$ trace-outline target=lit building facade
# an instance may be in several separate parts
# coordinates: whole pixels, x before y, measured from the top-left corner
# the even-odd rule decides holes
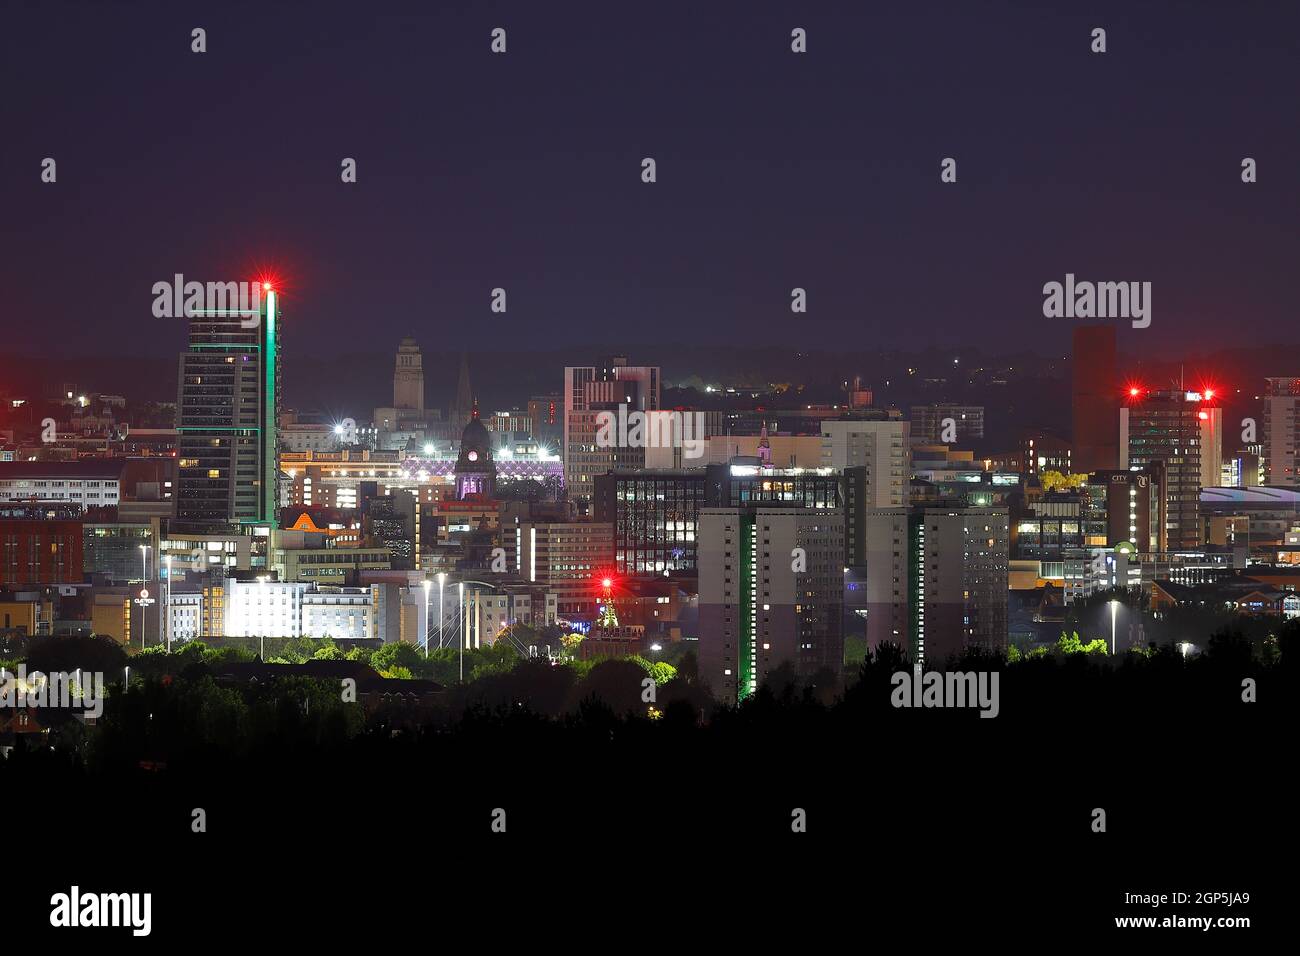
[[[1300,446],[1300,378],[1273,377],[1267,379],[1263,403],[1264,484],[1282,487],[1300,487],[1300,462],[1297,457]]]
[[[508,556],[518,577],[531,584],[556,593],[557,614],[566,619],[594,617],[596,604],[600,595],[600,580],[613,573],[613,526],[606,522],[541,522],[526,520],[515,524],[513,541],[505,541]]]
[[[1157,463],[1163,467],[1165,506],[1164,540],[1158,550],[1185,550],[1199,547],[1203,538],[1200,517],[1200,496],[1202,485],[1203,410],[1208,414],[1214,396],[1183,390],[1151,390],[1132,388],[1119,416],[1120,470],[1145,469]],[[1217,477],[1210,486],[1219,486]]]
[[[914,659],[943,660],[971,646],[998,649],[1006,646],[1008,632],[1009,518],[1005,508],[921,507],[909,509],[879,509],[867,512],[867,638],[873,648],[890,641],[908,649]]]
[[[194,311],[189,320],[189,346],[179,359],[177,519],[188,526],[213,528],[232,523],[274,528],[280,500],[278,427],[281,399],[281,374],[279,297],[276,290],[264,286],[257,316],[234,309]]]
[[[843,659],[843,583],[844,525],[841,511],[758,504],[741,507],[705,509],[700,513],[699,588],[699,673],[722,700],[739,701],[753,694],[775,668],[786,662],[804,679],[827,667],[838,675]]]
[[[821,423],[822,445],[821,466],[839,471],[860,467],[862,506],[874,508],[901,507],[907,505],[911,466],[910,440],[912,423],[899,420],[877,421],[855,420],[828,420]]]
[[[599,366],[564,368],[564,432],[563,453],[565,486],[572,500],[589,499],[593,493],[595,476],[616,468],[635,468],[645,466],[645,449],[623,446],[599,447],[597,442],[598,414],[602,411],[616,412],[620,405],[627,405],[628,412],[660,410],[661,372],[660,367],[628,366],[626,357],[616,356]]]
[[[614,561],[620,575],[694,574],[697,568],[698,516],[702,507],[721,508],[766,504],[808,508],[841,509],[844,501],[844,477],[830,469],[769,469],[751,465],[712,465],[702,469],[617,471],[598,476],[594,483],[593,514],[597,521],[610,523],[614,530]]]

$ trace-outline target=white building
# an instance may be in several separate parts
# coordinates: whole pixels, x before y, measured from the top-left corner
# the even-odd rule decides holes
[[[907,505],[911,475],[910,422],[898,420],[871,421],[841,420],[822,421],[822,466],[839,471],[860,466],[866,469],[866,498],[860,503],[863,508],[880,508],[903,507]]]
[[[1300,487],[1300,393],[1300,378],[1269,378],[1264,401],[1263,441],[1264,447],[1264,485]]]
[[[518,624],[537,629],[555,624],[557,620],[558,595],[554,592],[518,589],[509,587],[489,590],[473,587],[465,590],[465,624],[469,647],[476,647],[494,644],[501,631],[509,626]]]
[[[279,432],[279,437],[283,450],[294,453],[314,452],[321,453],[338,451],[340,445],[339,436],[333,426],[325,424],[301,423],[282,423]]]
[[[0,501],[17,501],[68,502],[86,507],[115,506],[119,504],[122,461],[89,459],[81,461],[6,462],[0,469]]]
[[[307,583],[267,581],[241,581],[227,579],[225,585],[225,637],[304,637],[316,639],[331,638],[338,640],[396,639],[385,626],[383,586],[377,584],[364,587],[330,587]],[[411,604],[420,617],[416,633],[423,633],[427,627],[426,608],[422,600]]]
[[[201,591],[187,592],[174,590],[166,597],[166,604],[168,623],[168,633],[172,641],[187,641],[200,637],[202,633],[203,608],[204,596]]]

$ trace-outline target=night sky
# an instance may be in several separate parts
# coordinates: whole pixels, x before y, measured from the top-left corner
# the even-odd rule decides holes
[[[1300,5],[1289,3],[1055,4],[1072,12],[1046,12],[1042,3],[410,3],[10,3],[3,8],[0,276],[10,348],[34,354],[175,354],[185,342],[181,320],[153,319],[151,285],[178,272],[200,281],[250,278],[263,268],[280,274],[296,352],[321,357],[391,349],[413,331],[427,348],[598,346],[637,342],[798,344],[815,347],[1028,346],[1061,355],[1071,321],[1042,317],[1042,284],[1073,272],[1082,279],[1153,282],[1153,326],[1141,332],[1121,323],[1121,349],[1202,348],[1298,341],[1294,281],[1300,249]],[[792,322],[791,287],[808,289],[809,313]],[[489,312],[490,290],[507,289],[508,314]],[[940,160],[957,158],[958,183],[940,183]],[[1089,52],[1093,26],[1108,29],[1106,54]],[[808,54],[790,52],[790,30],[808,30]],[[342,158],[356,158],[359,183],[340,183]],[[492,55],[489,32],[505,27],[509,52]],[[1259,183],[1240,182],[1244,156],[1258,160]],[[206,28],[208,53],[190,52],[192,27]],[[39,182],[45,156],[58,160],[58,183]],[[658,183],[640,182],[644,156],[658,161]]]

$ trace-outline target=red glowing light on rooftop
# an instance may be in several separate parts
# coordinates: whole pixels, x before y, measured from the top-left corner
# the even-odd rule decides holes
[[[1131,397],[1135,397],[1139,395],[1141,390],[1136,387],[1130,387],[1129,394]]]
[[[271,291],[271,283],[263,281],[262,286],[264,291]]]
[[[602,585],[605,589],[609,589],[612,585],[612,580],[607,577],[602,580]]]

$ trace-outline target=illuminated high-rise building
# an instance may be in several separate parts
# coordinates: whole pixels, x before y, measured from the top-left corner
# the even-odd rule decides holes
[[[229,308],[192,311],[189,320],[189,347],[180,354],[177,423],[179,433],[176,514],[181,525],[215,527],[236,524],[275,528],[279,498],[279,463],[277,430],[281,403],[281,376],[279,295],[270,283],[264,283],[252,309]]]
[[[805,680],[824,668],[838,673],[843,663],[844,517],[839,509],[806,508],[753,502],[737,507],[702,509],[699,515],[699,671],[718,697],[738,702],[755,692],[775,668],[787,663]]]
[[[1273,486],[1300,487],[1300,378],[1284,377],[1268,377],[1264,399],[1263,432],[1264,456],[1264,484]]]
[[[621,404],[630,412],[659,410],[660,406],[660,367],[628,366],[626,357],[616,356],[599,366],[583,367],[566,367],[564,389],[564,481],[570,500],[591,499],[595,477],[615,468],[639,468],[645,465],[646,451],[644,446],[616,445],[601,447],[597,440],[599,429],[598,417],[601,411],[616,413]]]
[[[970,647],[1005,648],[1008,636],[1009,515],[1006,509],[952,506],[867,509],[865,516],[867,548],[866,602],[869,645],[876,647],[888,642],[906,649],[914,661],[921,657],[940,662]]]
[[[1202,463],[1204,437],[1212,432],[1214,403],[1214,395],[1180,389],[1153,390],[1131,385],[1126,402],[1119,412],[1119,431],[1120,469],[1141,470],[1159,464],[1163,466],[1164,488],[1164,540],[1159,542],[1161,552],[1200,548],[1203,538],[1200,516],[1200,497],[1203,480]],[[1218,487],[1217,478],[1208,486]]]

